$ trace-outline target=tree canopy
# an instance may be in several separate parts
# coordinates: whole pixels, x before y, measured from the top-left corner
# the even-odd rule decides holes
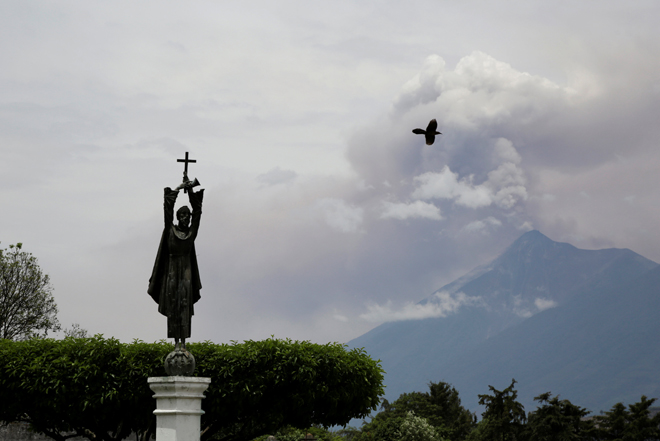
[[[540,405],[526,415],[523,406],[517,400],[516,381],[512,380],[511,385],[500,391],[489,385],[490,394],[479,395],[479,403],[485,407],[481,421],[475,424],[475,416],[461,406],[457,391],[446,383],[430,383],[428,393],[414,392],[401,394],[392,404],[385,399],[381,407],[382,411],[359,428],[347,428],[337,433],[347,441],[435,441],[452,440],[485,441],[660,441],[660,409],[651,407],[655,400],[642,396],[639,402],[626,406],[621,403],[614,404],[611,410],[590,418],[588,410],[547,392],[534,398]]]
[[[492,395],[487,394],[479,395],[479,404],[484,405],[486,409],[482,416],[482,420],[479,424],[478,431],[475,431],[470,438],[475,440],[512,441],[519,439],[524,427],[526,419],[524,408],[517,400],[517,392],[514,387],[516,383],[515,379],[512,379],[511,385],[504,390],[500,391],[489,385]]]
[[[383,389],[383,372],[379,364],[360,349],[347,350],[342,344],[320,345],[297,341],[269,339],[228,344],[191,343],[187,346],[197,360],[196,375],[213,378],[203,403],[202,441],[212,438],[222,441],[247,441],[289,425],[297,427],[344,425],[354,418],[364,417],[377,408]],[[60,441],[75,436],[84,436],[91,440],[118,441],[133,433],[146,441],[154,434],[156,401],[147,383],[147,377],[164,376],[163,359],[173,348],[172,344],[135,342],[128,344],[97,336],[91,338],[33,339],[22,341],[0,340],[0,394],[3,398],[0,421],[27,421],[38,431]]]
[[[392,440],[397,440],[399,427],[406,419],[410,420],[409,412],[413,412],[416,418],[424,418],[434,429],[438,437],[444,438],[454,441],[463,440],[472,430],[476,422],[476,417],[461,405],[459,395],[455,388],[449,384],[444,382],[435,383],[431,381],[428,392],[418,392],[404,393],[396,400],[391,403],[384,399],[381,407],[382,411],[363,427],[362,433],[369,434],[368,438]]]
[[[331,434],[320,428],[347,424],[352,418],[364,418],[377,408],[383,393],[383,369],[361,349],[348,350],[341,344],[324,344],[272,339],[220,345],[207,342],[188,344],[198,363],[197,375],[212,378],[203,406],[201,441],[265,441],[267,435],[276,435],[280,441],[296,441],[309,431],[322,441],[379,441],[492,441],[496,440],[549,441],[660,441],[660,414],[651,417],[654,400],[643,396],[639,402],[626,406],[619,402],[609,411],[589,419],[587,410],[546,392],[536,397],[540,405],[527,415],[518,400],[514,381],[502,392],[489,385],[491,393],[478,396],[486,408],[478,425],[474,415],[462,406],[456,390],[446,382],[430,383],[428,392],[405,393],[393,402],[383,401],[382,411],[359,429],[350,428]],[[119,441],[134,433],[142,441],[149,441],[155,432],[155,400],[146,379],[164,374],[163,359],[174,347],[167,342],[147,343],[138,341],[128,344],[98,336],[84,338],[9,340],[0,340],[0,396],[4,397],[0,411],[0,422],[22,421],[31,423],[34,429],[58,441],[81,435],[93,441]]]
[[[537,409],[528,415],[526,430],[526,438],[531,440],[544,441],[567,441],[591,439],[595,434],[594,420],[584,419],[590,412],[584,408],[573,404],[567,400],[560,400],[558,396],[552,397],[550,391],[533,398],[541,404]]]
[[[60,327],[57,317],[58,310],[52,294],[49,276],[43,273],[36,258],[30,253],[23,251],[21,242],[6,249],[0,249],[0,339],[23,339],[33,336],[45,337],[51,331],[58,331]]]
[[[594,419],[597,429],[597,440],[629,440],[633,441],[640,440],[644,441],[651,440],[660,440],[660,412],[650,418],[650,408],[657,399],[649,399],[643,395],[638,403],[630,404],[627,409],[622,403],[618,403],[613,406],[611,410],[602,415],[595,416]]]
[[[443,441],[434,426],[431,425],[426,418],[416,416],[413,411],[408,411],[402,422],[398,431],[398,437],[399,441]]]

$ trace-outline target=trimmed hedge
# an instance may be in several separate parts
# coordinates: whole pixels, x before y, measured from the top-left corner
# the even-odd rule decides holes
[[[361,349],[347,350],[344,344],[332,343],[324,345],[271,338],[266,340],[227,344],[191,343],[187,345],[197,362],[195,375],[213,379],[203,401],[202,440],[247,441],[289,425],[297,427],[344,425],[354,418],[363,418],[376,409],[383,394],[383,371],[379,362],[373,360]],[[34,339],[23,341],[0,340],[0,393],[3,403],[0,413],[0,422],[27,421],[34,429],[59,441],[75,436],[84,436],[91,440],[118,441],[133,433],[145,441],[155,432],[155,400],[147,382],[147,377],[164,376],[163,359],[174,347],[166,342],[148,343],[137,341],[127,344],[98,335],[90,338]]]

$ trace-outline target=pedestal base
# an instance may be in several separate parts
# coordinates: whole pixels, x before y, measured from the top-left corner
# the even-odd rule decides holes
[[[157,408],[154,412],[157,418],[156,441],[200,441],[200,417],[204,412],[201,408],[201,401],[204,396],[204,392],[211,382],[211,378],[174,376],[168,377],[154,377],[148,378],[149,387],[155,392],[154,397],[157,401]]]

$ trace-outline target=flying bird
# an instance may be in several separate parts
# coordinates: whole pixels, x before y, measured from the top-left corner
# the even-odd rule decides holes
[[[418,128],[412,130],[413,133],[417,134],[421,134],[425,135],[426,144],[431,145],[435,142],[435,135],[442,133],[437,130],[437,123],[436,119],[432,119],[425,130]]]

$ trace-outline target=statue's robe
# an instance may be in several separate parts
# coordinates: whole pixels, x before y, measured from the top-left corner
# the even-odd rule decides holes
[[[194,313],[194,305],[200,298],[201,284],[195,250],[194,243],[199,228],[203,195],[203,190],[193,193],[192,188],[188,192],[192,209],[190,228],[186,231],[182,231],[172,223],[174,206],[178,192],[166,188],[164,200],[164,215],[165,225],[151,277],[149,281],[148,293],[159,305],[159,312],[167,317],[168,329],[168,338],[189,338],[191,334],[191,320]]]

